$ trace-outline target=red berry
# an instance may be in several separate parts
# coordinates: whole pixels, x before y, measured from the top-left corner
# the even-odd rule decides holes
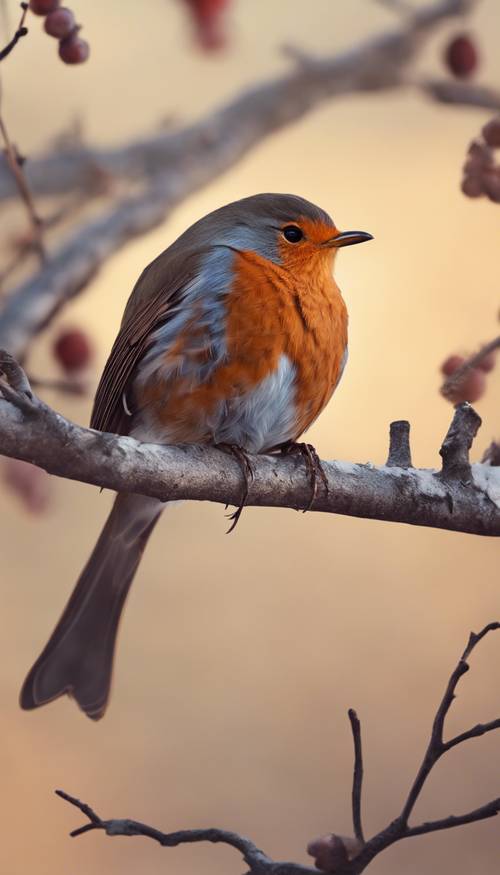
[[[8,487],[17,494],[27,510],[33,513],[42,513],[47,507],[50,501],[51,481],[46,471],[29,463],[13,458],[7,458],[2,460],[1,476]]]
[[[75,34],[72,34],[61,41],[59,45],[59,55],[65,64],[79,64],[84,62],[89,58],[90,48],[87,42]]]
[[[496,364],[496,350],[493,350],[484,357],[480,361],[477,366],[479,368],[485,373],[491,372],[494,368]]]
[[[466,78],[472,75],[477,68],[479,59],[478,52],[470,36],[466,35],[461,35],[454,38],[449,44],[445,53],[445,62],[448,68],[453,75],[458,78]]]
[[[192,15],[196,24],[197,35],[200,45],[207,50],[217,49],[223,47],[226,41],[223,22],[223,14],[226,8],[229,4],[229,0],[186,0],[187,5],[191,8]]]
[[[499,203],[500,201],[500,172],[499,168],[489,168],[483,172],[482,181],[482,186],[485,193],[492,202]]]
[[[446,376],[450,376],[464,363],[465,359],[458,355],[451,355],[444,361],[441,367],[441,372]]]
[[[46,33],[60,40],[64,39],[71,34],[75,27],[75,18],[73,13],[69,8],[61,7],[48,14],[45,20],[44,27]]]
[[[474,403],[482,397],[486,388],[486,378],[485,373],[477,368],[472,368],[465,374],[463,379],[458,386],[453,389],[452,393],[447,396],[454,404],[465,402]]]
[[[500,116],[492,119],[486,124],[483,126],[482,133],[484,139],[489,146],[495,148],[500,147]]]
[[[476,175],[466,175],[463,179],[461,185],[462,192],[468,197],[473,198],[480,197],[483,193],[483,184],[480,176]]]
[[[65,329],[56,340],[53,346],[53,352],[56,359],[65,371],[71,373],[81,370],[89,364],[93,355],[92,347],[86,334],[79,329]]]
[[[32,12],[37,15],[43,16],[47,15],[55,10],[59,6],[60,0],[30,0],[29,7]]]

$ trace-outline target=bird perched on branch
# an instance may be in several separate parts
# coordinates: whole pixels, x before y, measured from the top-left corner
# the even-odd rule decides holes
[[[222,207],[196,222],[142,272],[127,303],[121,326],[98,387],[91,420],[93,429],[130,435],[143,441],[171,444],[219,444],[231,449],[248,467],[247,453],[265,453],[293,445],[328,403],[342,374],[347,355],[347,311],[331,271],[337,249],[371,239],[366,232],[340,232],[327,213],[300,197],[280,194],[259,194]],[[32,709],[68,693],[93,720],[102,717],[108,701],[116,636],[123,605],[143,551],[164,506],[159,500],[125,492],[118,495],[92,554],[47,645],[29,673],[21,693],[21,706]]]

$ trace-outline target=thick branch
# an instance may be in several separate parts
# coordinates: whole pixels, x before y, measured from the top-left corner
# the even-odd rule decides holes
[[[0,402],[0,453],[33,463],[56,475],[120,491],[149,495],[163,501],[184,499],[213,501],[236,506],[240,504],[244,483],[239,462],[213,447],[190,446],[178,447],[140,443],[132,438],[102,433],[81,427],[65,419],[31,394],[23,371],[7,353],[0,353],[0,366],[10,383],[0,382],[0,392],[5,397]],[[404,468],[324,461],[325,482],[319,482],[311,510],[406,523],[485,535],[500,536],[500,470],[488,465],[478,464],[471,466],[467,479],[456,478],[453,465],[448,476],[446,465],[441,472],[424,469]],[[263,455],[252,458],[253,477],[249,487],[247,505],[305,509],[311,502],[311,486],[307,469],[301,458]],[[469,405],[462,405],[456,412],[453,425],[453,452],[465,465],[470,444],[471,423],[476,424],[476,415]]]

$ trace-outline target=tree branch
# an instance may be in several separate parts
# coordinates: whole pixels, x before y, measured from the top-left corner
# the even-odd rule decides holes
[[[236,506],[240,504],[244,481],[239,462],[212,446],[171,446],[141,443],[132,438],[102,433],[76,425],[54,411],[26,389],[24,372],[8,354],[0,351],[0,370],[9,377],[0,384],[0,453],[36,464],[50,473],[118,491],[144,494],[163,500],[206,500]],[[479,418],[469,404],[458,406],[443,446],[445,462],[441,471],[324,461],[325,482],[318,483],[311,510],[494,536],[500,536],[500,469],[480,463],[467,467],[472,432],[478,428]],[[308,507],[311,497],[311,486],[307,470],[300,457],[275,455],[258,455],[252,458],[253,478],[249,486],[247,505],[302,509]],[[458,477],[453,459],[459,460],[463,477]]]
[[[181,131],[156,133],[152,136],[118,148],[105,150],[79,147],[49,154],[42,158],[30,160],[27,172],[32,191],[39,195],[67,194],[71,189],[86,188],[89,176],[98,168],[102,174],[127,180],[150,179],[166,172],[173,175],[183,174],[191,164],[205,163],[204,182],[236,161],[265,136],[300,118],[322,101],[338,95],[362,91],[378,91],[407,84],[404,72],[422,46],[422,41],[444,20],[471,12],[477,0],[438,0],[417,11],[396,29],[364,42],[354,48],[330,58],[310,58],[307,64],[299,64],[291,73],[251,89],[197,123]],[[15,192],[5,168],[0,163],[0,199],[12,197]]]
[[[350,721],[353,738],[354,750],[354,765],[352,795],[352,812],[353,826],[355,837],[361,844],[365,843],[362,825],[361,807],[363,772],[363,764],[360,722],[356,713],[353,709],[349,709],[348,716]]]
[[[27,13],[29,7],[27,2],[20,3],[22,11],[21,16],[17,29],[12,38],[2,50],[0,50],[0,62],[4,60],[11,52],[21,38],[27,35],[28,31],[27,27],[25,27],[25,21]]]
[[[69,833],[75,837],[94,830],[103,830],[108,836],[146,836],[166,847],[201,841],[226,843],[240,852],[253,875],[309,875],[319,869],[335,875],[360,875],[378,854],[399,840],[468,824],[496,816],[500,811],[500,797],[463,815],[449,817],[408,827],[408,818],[429,773],[438,760],[450,747],[450,743],[443,742],[444,721],[454,698],[458,682],[469,667],[466,661],[477,644],[491,631],[500,629],[500,622],[491,622],[478,634],[471,633],[468,644],[449,681],[433,723],[430,741],[421,766],[400,816],[366,842],[363,838],[360,815],[361,781],[362,767],[359,720],[351,708],[348,713],[355,743],[355,760],[353,802],[353,810],[356,839],[331,834],[315,840],[308,845],[308,852],[315,858],[316,870],[290,862],[275,862],[249,840],[235,833],[215,828],[187,830],[165,833],[139,822],[126,819],[103,820],[88,805],[60,790],[56,790],[56,794],[82,812],[89,822]],[[453,740],[457,743],[472,736],[467,732]],[[490,728],[500,728],[500,721],[493,721]]]
[[[424,80],[416,83],[417,88],[436,101],[444,104],[482,109],[500,110],[500,90],[472,83],[466,83],[450,79],[443,80]]]
[[[43,268],[12,290],[0,310],[0,346],[22,359],[33,336],[45,327],[63,305],[86,286],[107,259],[129,240],[160,224],[181,200],[231,167],[258,143],[274,132],[299,119],[323,101],[339,95],[358,92],[376,92],[412,84],[406,78],[407,68],[420,49],[425,38],[444,20],[471,11],[476,0],[438,0],[413,14],[397,29],[365,42],[342,54],[324,59],[301,55],[289,74],[251,89],[195,124],[180,131],[156,133],[149,138],[111,150],[93,150],[77,145],[28,162],[26,172],[30,188],[37,195],[62,195],[74,190],[85,190],[94,177],[122,180],[137,188],[99,215],[78,226]],[[0,199],[10,198],[15,191],[6,167],[0,160]]]

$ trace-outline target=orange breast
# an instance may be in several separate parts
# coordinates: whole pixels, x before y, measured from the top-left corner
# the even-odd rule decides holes
[[[235,254],[233,285],[226,299],[227,356],[206,381],[193,386],[186,378],[171,377],[165,382],[155,380],[143,387],[145,406],[155,410],[156,419],[165,426],[170,442],[200,442],[212,440],[211,419],[222,402],[245,395],[276,370],[281,356],[285,354],[296,369],[296,439],[315,419],[331,397],[340,375],[347,342],[347,316],[345,304],[331,274],[329,258],[308,259],[303,269],[292,271],[268,261],[253,252]],[[204,338],[193,345],[194,323],[191,319],[168,353],[168,358],[190,357],[199,364],[210,355],[209,342],[204,347]]]
[[[285,354],[296,367],[297,375],[296,413],[297,417],[297,437],[308,428],[330,399],[341,375],[347,343],[347,312],[345,304],[331,273],[331,261],[327,254],[306,260],[299,270],[290,271],[264,259],[253,252],[244,252],[237,257],[234,288],[228,300],[228,348],[236,369],[260,379],[276,367],[280,355]]]

